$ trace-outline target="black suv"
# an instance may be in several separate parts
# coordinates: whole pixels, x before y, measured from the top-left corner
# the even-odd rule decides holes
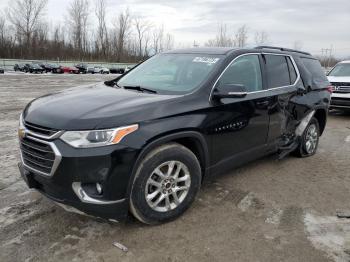
[[[254,49],[204,48],[171,51],[154,56],[123,75],[111,81],[63,91],[36,99],[27,106],[21,115],[19,131],[21,154],[20,173],[30,188],[34,188],[53,200],[71,209],[83,211],[88,214],[119,221],[125,219],[129,211],[139,220],[148,224],[162,223],[178,217],[191,205],[200,188],[203,179],[228,170],[268,154],[277,153],[280,158],[292,153],[301,157],[312,156],[316,151],[319,138],[325,128],[331,89],[318,60],[307,53],[282,48],[260,47]]]

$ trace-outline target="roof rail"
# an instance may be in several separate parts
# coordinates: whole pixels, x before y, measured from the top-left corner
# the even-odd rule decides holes
[[[311,55],[310,53],[296,50],[287,48],[280,47],[268,46],[258,46],[254,48],[257,49],[274,49],[282,51],[290,52],[294,52],[303,54],[307,55]]]

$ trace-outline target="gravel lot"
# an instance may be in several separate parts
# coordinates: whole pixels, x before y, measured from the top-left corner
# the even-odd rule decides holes
[[[40,75],[6,74],[0,76],[0,242],[0,261],[201,261],[350,261],[350,219],[340,219],[336,217],[336,210],[350,211],[350,115],[334,112],[330,114],[326,130],[320,141],[318,153],[310,158],[301,159],[289,157],[279,162],[272,156],[254,162],[210,181],[206,181],[197,200],[192,207],[180,219],[168,224],[157,226],[146,226],[134,221],[123,224],[112,223],[67,212],[36,192],[28,189],[20,178],[17,166],[18,156],[18,147],[16,130],[20,112],[29,101],[36,97],[65,88],[112,78],[114,76],[90,75]],[[125,252],[111,245],[116,241],[128,247],[129,251]]]

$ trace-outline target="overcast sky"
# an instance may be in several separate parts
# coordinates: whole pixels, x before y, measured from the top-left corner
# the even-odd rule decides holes
[[[350,0],[218,0],[112,0],[108,0],[108,17],[111,21],[119,12],[128,8],[134,16],[141,16],[150,21],[155,25],[164,24],[167,31],[174,35],[176,44],[190,45],[195,41],[202,45],[210,38],[214,37],[220,23],[227,24],[227,29],[232,35],[236,29],[243,24],[247,24],[250,34],[248,41],[250,45],[254,46],[254,31],[266,31],[269,36],[270,44],[280,46],[293,47],[295,40],[299,42],[303,49],[319,55],[322,48],[333,48],[336,55],[350,57]],[[56,22],[65,20],[66,10],[72,0],[49,0],[47,8],[47,19]],[[91,24],[95,23],[92,5],[95,0],[91,0]],[[0,0],[0,7],[6,6],[9,1],[5,0]]]

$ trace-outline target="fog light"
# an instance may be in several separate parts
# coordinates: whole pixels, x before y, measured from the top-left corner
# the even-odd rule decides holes
[[[102,187],[100,183],[96,183],[96,189],[98,193],[98,194],[102,194]]]

